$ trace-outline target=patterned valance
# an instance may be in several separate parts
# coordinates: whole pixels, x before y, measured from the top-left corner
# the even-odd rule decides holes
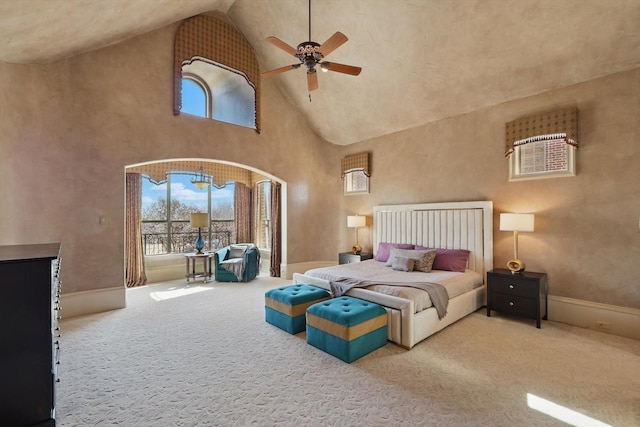
[[[341,159],[341,176],[343,180],[346,173],[355,171],[362,170],[366,176],[370,176],[369,161],[369,153],[367,152],[360,153],[347,156]]]
[[[574,107],[543,113],[522,118],[506,123],[505,127],[506,147],[505,157],[513,153],[515,147],[521,145],[537,141],[562,139],[567,143],[577,148],[578,144],[578,110]]]
[[[255,91],[255,130],[260,133],[260,106],[261,102],[260,89],[260,70],[256,55],[252,47],[240,32],[230,24],[220,19],[205,15],[201,15],[185,20],[177,29],[174,45],[174,103],[173,107],[174,115],[179,115],[181,108],[182,74],[182,66],[191,62],[195,59],[205,58],[230,71],[236,72],[246,78],[248,83]]]
[[[211,176],[214,185],[221,187],[231,181],[236,182],[240,182],[248,186],[252,186],[254,182],[262,181],[268,178],[244,168],[224,163],[208,162],[203,162],[192,160],[175,160],[173,161],[158,162],[129,167],[125,170],[129,173],[132,172],[147,175],[153,182],[158,183],[166,181],[168,172],[175,171],[199,173],[202,166],[204,174]]]

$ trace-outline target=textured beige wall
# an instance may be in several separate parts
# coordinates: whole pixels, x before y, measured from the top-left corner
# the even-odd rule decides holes
[[[494,266],[504,267],[513,254],[513,233],[499,231],[499,212],[531,212],[536,214],[535,233],[520,233],[519,255],[527,264],[527,270],[549,273],[549,294],[627,307],[640,308],[640,105],[640,69],[609,76],[571,87],[508,103],[351,146],[349,152],[372,151],[371,195],[346,197],[346,211],[370,215],[374,204],[477,200],[492,200],[494,204]],[[571,105],[579,107],[579,149],[577,153],[577,176],[573,177],[508,183],[508,162],[504,157],[504,123],[524,115]],[[360,233],[360,243],[371,247],[370,228]]]
[[[520,256],[527,262],[528,270],[549,272],[551,294],[623,306],[640,308],[640,231],[637,226],[640,214],[639,120],[640,112],[640,70],[617,74],[572,87],[505,104],[346,147],[336,147],[314,136],[300,115],[268,79],[263,82],[263,132],[258,135],[252,130],[193,117],[172,115],[171,61],[174,26],[105,49],[47,66],[0,65],[0,132],[0,187],[2,191],[0,244],[62,241],[64,292],[98,289],[123,285],[124,263],[124,166],[152,160],[188,157],[232,161],[260,169],[288,183],[287,263],[337,259],[337,252],[351,248],[354,231],[346,228],[346,214],[370,214],[375,204],[471,200],[494,200],[495,266],[503,266],[512,254],[512,233],[498,231],[498,213],[508,211],[536,212],[536,233],[520,235]],[[578,176],[570,178],[509,183],[507,162],[503,156],[504,123],[520,116],[565,105],[576,105],[580,112],[580,148],[577,154]],[[342,197],[339,174],[342,155],[370,150],[372,163],[371,194]],[[370,228],[360,231],[360,244],[371,246]],[[98,224],[100,214],[108,217],[105,225]]]
[[[14,244],[62,241],[64,293],[123,285],[124,267],[124,173],[126,165],[155,160],[177,158],[202,158],[237,162],[269,173],[288,183],[288,239],[287,263],[294,263],[314,259],[334,259],[337,248],[336,239],[338,224],[326,220],[326,212],[338,211],[341,199],[338,148],[320,139],[311,132],[303,119],[268,80],[263,83],[263,127],[261,135],[250,129],[185,115],[172,116],[172,67],[174,26],[114,46],[45,67],[0,64],[0,96],[3,100],[0,124],[2,128],[0,182],[3,197],[0,206],[0,244]],[[102,215],[107,217],[106,225],[100,225],[98,219]]]

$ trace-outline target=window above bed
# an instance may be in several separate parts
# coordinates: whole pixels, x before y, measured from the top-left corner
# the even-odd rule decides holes
[[[576,162],[575,151],[578,145],[577,138],[578,129],[577,108],[568,108],[526,117],[507,123],[505,127],[506,143],[506,156],[509,160],[509,181],[576,176]]]
[[[344,185],[344,195],[353,194],[369,193],[369,178],[370,174],[369,163],[369,153],[365,152],[346,156],[341,160],[341,175]]]

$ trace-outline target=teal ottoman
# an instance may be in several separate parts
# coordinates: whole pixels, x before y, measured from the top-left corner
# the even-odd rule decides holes
[[[296,284],[269,290],[265,294],[265,318],[266,322],[270,323],[292,334],[296,334],[305,331],[305,313],[308,307],[316,303],[326,300],[330,298],[330,294],[326,291],[320,288],[303,284]]]
[[[307,309],[306,320],[306,335],[307,343],[344,361],[350,363],[367,354],[385,345],[387,341],[387,314],[385,309],[377,304],[354,298],[343,296],[312,305]]]

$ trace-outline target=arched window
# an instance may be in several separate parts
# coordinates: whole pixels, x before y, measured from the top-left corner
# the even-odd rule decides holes
[[[224,122],[251,128],[255,128],[255,90],[244,74],[203,58],[198,58],[183,65],[182,70],[183,77],[182,100],[181,113],[184,112]],[[195,114],[190,111],[192,100],[199,109]],[[200,112],[204,104],[206,108],[206,114]]]
[[[207,114],[210,118],[252,128],[260,133],[260,68],[253,48],[239,31],[228,22],[211,16],[201,15],[186,20],[178,27],[174,43],[174,114],[178,115],[183,111],[181,107],[183,78],[186,73],[197,76],[209,86],[210,109]]]
[[[181,112],[203,117],[209,117],[210,106],[210,99],[209,92],[206,87],[206,84],[201,82],[196,76],[185,76],[182,80],[182,95]]]

